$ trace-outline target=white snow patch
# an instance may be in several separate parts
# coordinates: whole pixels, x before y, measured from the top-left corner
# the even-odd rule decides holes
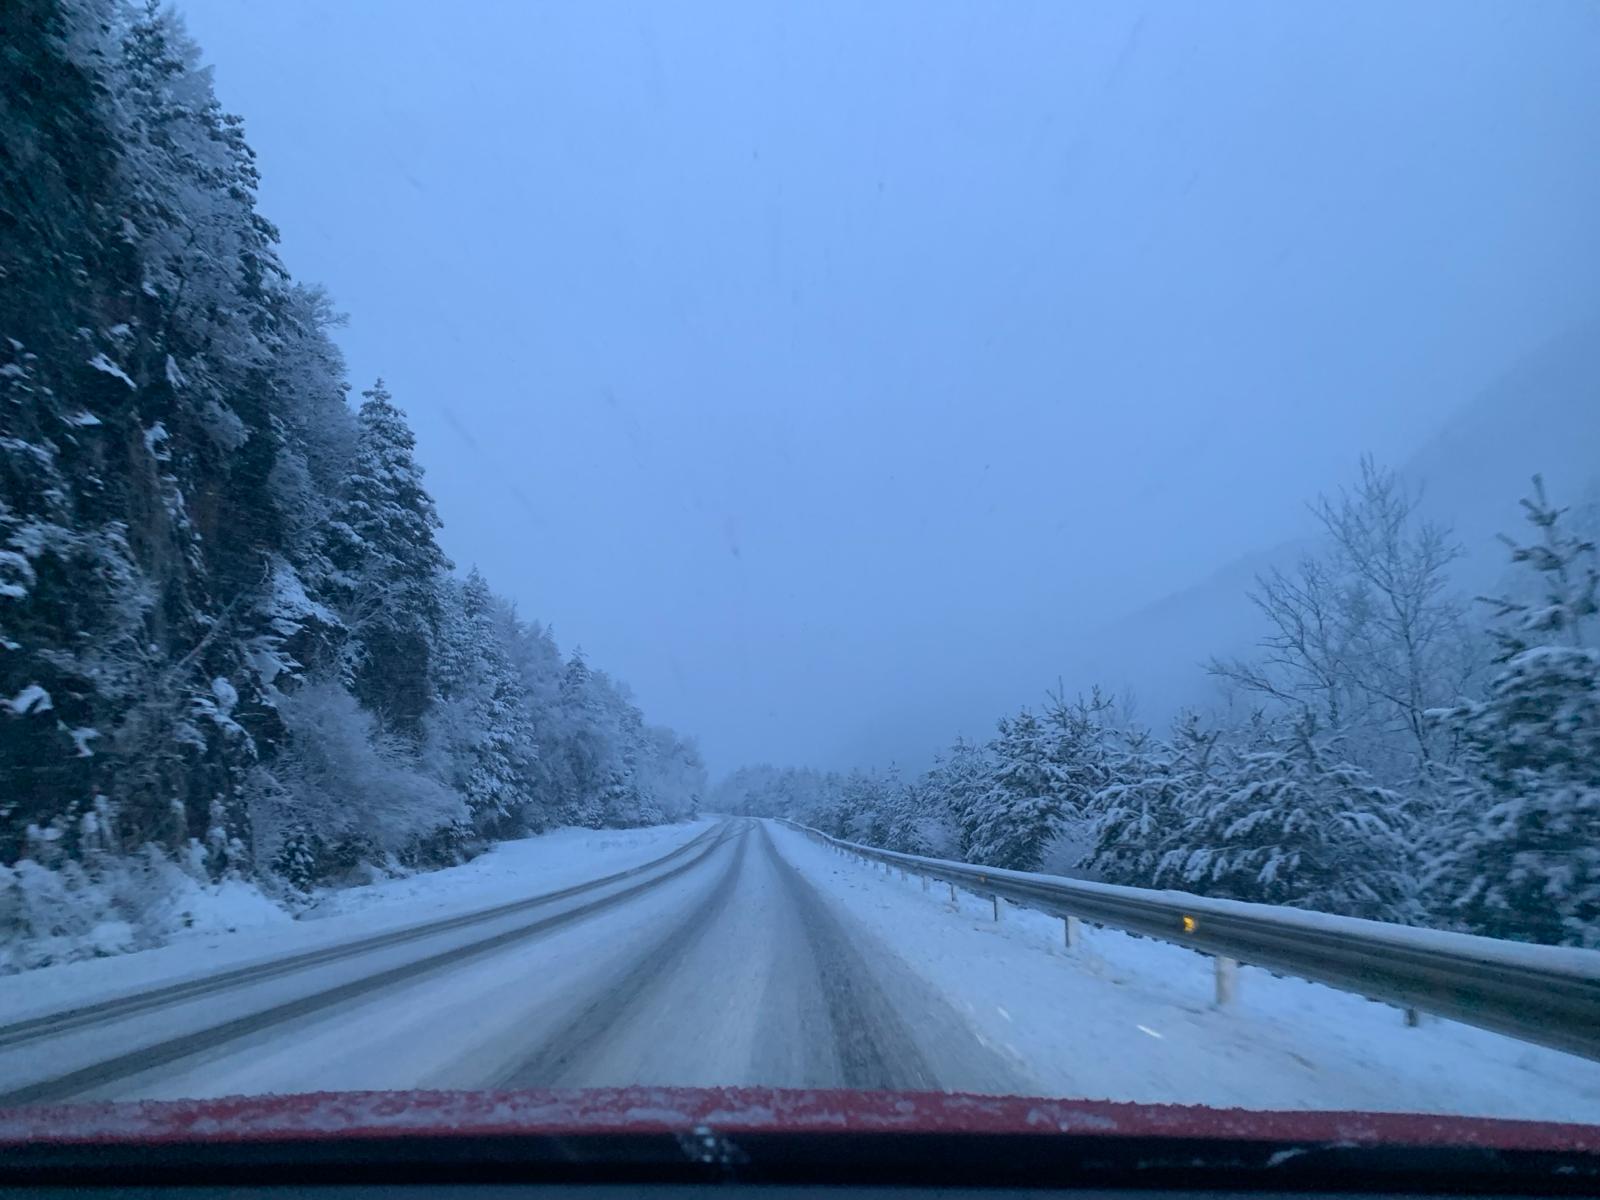
[[[117,364],[113,362],[103,353],[99,353],[87,361],[89,366],[120,379],[132,389],[137,389],[134,382]]]
[[[25,715],[30,713],[48,711],[53,708],[53,702],[49,692],[36,682],[26,686],[9,699],[0,698],[0,708],[4,708],[14,715]]]

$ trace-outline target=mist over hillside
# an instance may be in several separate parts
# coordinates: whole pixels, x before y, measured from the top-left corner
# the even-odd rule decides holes
[[[1456,573],[1461,589],[1472,595],[1494,586],[1506,575],[1506,555],[1498,535],[1521,532],[1520,502],[1534,474],[1541,472],[1559,503],[1575,504],[1595,487],[1600,470],[1600,324],[1576,327],[1528,352],[1462,408],[1450,422],[1396,469],[1422,493],[1421,512],[1453,529],[1463,551]],[[1164,721],[1182,706],[1216,701],[1219,692],[1200,666],[1208,657],[1244,651],[1261,632],[1258,616],[1246,597],[1258,574],[1275,566],[1286,567],[1317,543],[1310,535],[1227,563],[1208,578],[1161,599],[1096,632],[1073,658],[1076,668],[1066,678],[1133,692],[1145,720]],[[1354,462],[1348,479],[1331,481],[1322,490],[1331,491],[1355,478]]]
[[[1461,591],[1473,595],[1501,584],[1508,570],[1499,534],[1521,531],[1520,501],[1536,471],[1544,476],[1554,499],[1563,504],[1594,503],[1600,473],[1600,321],[1571,328],[1528,351],[1485,387],[1396,469],[1422,493],[1421,513],[1452,528],[1464,551],[1455,569]],[[914,709],[887,714],[853,741],[851,756],[866,764],[895,760],[916,767],[952,736],[988,737],[996,714],[1038,699],[1058,685],[1070,693],[1098,684],[1133,701],[1142,720],[1160,726],[1185,707],[1224,703],[1224,695],[1202,667],[1207,659],[1246,651],[1261,633],[1259,617],[1247,597],[1259,573],[1288,565],[1316,546],[1314,522],[1308,510],[1305,535],[1231,560],[1204,578],[1085,634],[1064,629],[1057,652],[1038,651],[1036,694],[1004,693],[999,684],[958,698],[931,697]],[[1307,482],[1305,502],[1354,481],[1359,464],[1352,462],[1345,478]],[[963,714],[957,729],[946,728],[952,708]]]

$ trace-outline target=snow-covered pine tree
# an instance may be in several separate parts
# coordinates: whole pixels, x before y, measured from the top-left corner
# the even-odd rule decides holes
[[[1402,796],[1373,782],[1366,772],[1340,757],[1337,744],[1320,740],[1313,720],[1304,716],[1296,724],[1259,724],[1227,774],[1187,805],[1187,820],[1156,868],[1153,884],[1217,896],[1382,920],[1411,921],[1417,916],[1415,879],[1407,852],[1413,837]]]
[[[1465,763],[1449,848],[1430,876],[1430,891],[1442,916],[1478,933],[1521,940],[1592,947],[1600,946],[1600,645],[1600,561],[1594,541],[1568,530],[1564,511],[1549,502],[1541,478],[1534,478],[1534,495],[1522,503],[1538,539],[1524,545],[1509,541],[1512,561],[1533,570],[1541,584],[1537,601],[1495,600],[1498,669],[1481,701],[1469,701],[1435,715],[1463,740]]]
[[[1051,752],[1051,738],[1039,719],[1026,707],[1015,716],[1001,719],[991,749],[995,763],[989,791],[966,812],[963,831],[966,856],[972,862],[1024,871],[1038,870],[1047,846],[1060,831],[1064,814],[1065,782]]]
[[[435,539],[441,524],[414,457],[414,435],[381,379],[365,393],[359,412],[356,451],[343,485],[337,518],[331,525],[327,556],[333,568],[329,581],[353,637],[346,667],[356,695],[395,733],[418,742],[432,692],[430,674],[438,621],[438,578],[450,565]]]
[[[850,840],[869,845],[882,846],[887,836],[887,789],[884,779],[874,771],[854,770],[846,776],[841,790],[840,801],[844,816],[842,836]]]
[[[338,496],[355,453],[356,421],[348,406],[343,359],[330,334],[342,321],[321,289],[293,287],[278,297],[277,350],[272,359],[273,432],[279,442],[266,485],[280,514],[281,543],[269,556],[265,582],[252,615],[251,658],[265,686],[288,685],[306,673],[334,669],[349,634],[333,607],[336,596],[327,542]]]
[[[1085,852],[1093,837],[1093,824],[1102,794],[1112,779],[1112,762],[1120,725],[1127,725],[1126,717],[1119,719],[1116,704],[1097,685],[1086,695],[1069,702],[1060,691],[1050,697],[1042,719],[1050,761],[1056,776],[1060,803],[1059,834],[1063,848]]]
[[[645,796],[654,821],[674,821],[688,819],[697,813],[706,790],[706,770],[697,747],[689,740],[664,727],[648,725],[643,732],[643,747],[638,766],[641,793]]]
[[[942,857],[950,855],[955,847],[955,833],[942,802],[936,794],[929,775],[925,774],[917,779],[901,782],[897,776],[891,779],[887,801],[886,844],[888,848],[905,853]]]
[[[1152,886],[1161,860],[1176,846],[1192,809],[1209,807],[1214,801],[1212,762],[1219,734],[1205,727],[1196,713],[1185,713],[1175,723],[1170,740],[1157,739],[1138,727],[1121,731],[1111,753],[1109,780],[1095,800],[1091,844],[1082,865],[1108,882],[1141,887]]]
[[[979,818],[979,812],[993,785],[993,759],[989,747],[958,737],[945,756],[932,767],[925,778],[927,803],[949,828],[950,844],[945,852],[958,859],[970,859],[969,837]]]
[[[564,669],[560,687],[562,781],[564,785],[560,808],[560,820],[566,824],[597,828],[603,824],[604,789],[609,782],[608,769],[609,744],[604,700],[580,645],[573,650]]]
[[[466,800],[475,832],[484,837],[518,836],[538,824],[529,818],[530,796],[537,750],[530,735],[521,683],[514,670],[494,597],[482,575],[474,567],[463,582],[447,576],[440,578],[440,625],[434,661],[435,703],[424,719],[429,749],[438,776]]]
[[[607,679],[607,764],[602,792],[602,823],[612,827],[630,827],[658,822],[660,814],[651,795],[646,791],[643,776],[644,758],[648,751],[642,715],[629,701],[625,691]]]

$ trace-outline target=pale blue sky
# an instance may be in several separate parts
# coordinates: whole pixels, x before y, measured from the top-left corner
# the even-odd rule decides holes
[[[358,389],[380,372],[413,419],[451,554],[632,684],[650,716],[698,735],[716,771],[755,759],[836,764],[917,756],[1055,683],[1062,651],[1101,621],[1300,528],[1300,500],[1347,477],[1361,451],[1402,456],[1528,346],[1600,310],[1600,4],[1554,0],[950,3],[681,3],[188,0],[180,5],[261,158],[263,203],[297,277],[325,283],[352,319],[342,338]],[[915,731],[879,740],[865,734],[902,708],[928,714]]]

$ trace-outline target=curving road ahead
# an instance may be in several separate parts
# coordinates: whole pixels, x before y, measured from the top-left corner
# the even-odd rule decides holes
[[[0,1027],[0,1104],[74,1099],[203,1096],[248,1092],[383,1088],[737,1084],[1036,1093],[1039,1086],[989,1048],[947,1003],[782,857],[764,824],[731,820],[654,864],[467,921],[255,971],[242,971],[26,1029]]]

